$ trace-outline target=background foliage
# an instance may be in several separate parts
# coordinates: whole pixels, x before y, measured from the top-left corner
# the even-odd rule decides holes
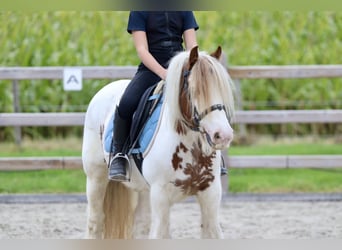
[[[342,12],[230,12],[195,12],[200,28],[197,34],[201,50],[213,51],[220,43],[227,55],[229,65],[285,65],[318,64],[341,64],[342,44]],[[139,62],[130,36],[126,31],[128,12],[0,12],[0,66],[58,66],[137,65]],[[342,79],[262,80],[241,80],[241,86],[244,100],[243,109],[250,109],[340,109],[342,105]],[[48,112],[85,111],[88,103],[96,91],[113,79],[84,81],[83,90],[79,92],[64,92],[61,81],[20,81],[20,99],[22,112]],[[248,126],[248,130],[263,133],[281,134],[283,133],[298,134],[316,133],[321,134],[332,134],[341,132],[340,125],[330,124],[278,125]],[[81,128],[24,128],[25,135],[32,137],[48,137],[56,135],[81,134]],[[0,112],[13,112],[12,86],[10,81],[0,81]],[[12,139],[11,128],[0,128],[0,139]]]

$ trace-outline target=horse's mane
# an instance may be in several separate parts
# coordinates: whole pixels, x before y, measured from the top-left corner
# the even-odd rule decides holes
[[[227,71],[221,63],[215,58],[205,52],[200,52],[198,59],[191,70],[191,73],[188,80],[189,86],[189,93],[193,102],[200,113],[214,103],[220,102],[224,105],[229,116],[233,117],[234,106],[233,83]],[[166,79],[166,89],[165,98],[169,108],[169,115],[171,120],[175,125],[177,127],[179,119],[183,117],[179,103],[179,97],[181,90],[181,80],[183,79],[182,72],[189,59],[189,52],[185,51],[178,54],[171,59]],[[194,117],[192,113],[190,117]]]

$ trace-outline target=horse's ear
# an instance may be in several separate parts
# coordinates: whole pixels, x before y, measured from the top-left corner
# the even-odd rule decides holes
[[[194,64],[197,62],[198,58],[198,46],[196,46],[192,48],[190,52],[189,63],[189,70],[191,70]]]
[[[211,53],[210,55],[218,60],[220,60],[220,58],[222,54],[222,50],[221,46],[218,46],[218,47],[215,52]]]

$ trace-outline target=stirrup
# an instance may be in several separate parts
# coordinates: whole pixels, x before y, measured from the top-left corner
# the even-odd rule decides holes
[[[220,175],[223,176],[224,176],[228,174],[227,168],[222,166],[221,167],[220,172],[221,170]]]
[[[110,167],[110,165],[115,159],[120,158],[124,160],[125,160],[125,162],[124,166],[126,169],[126,175],[118,174],[119,175],[114,175],[112,176],[108,175],[108,179],[114,181],[123,182],[130,181],[131,179],[131,172],[132,172],[129,159],[127,155],[119,152],[113,157],[109,164],[109,169]]]

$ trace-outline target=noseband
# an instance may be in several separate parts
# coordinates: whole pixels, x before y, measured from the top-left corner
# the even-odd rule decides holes
[[[202,131],[200,127],[200,123],[203,118],[210,113],[216,110],[220,110],[218,111],[224,110],[227,117],[228,117],[226,109],[224,105],[222,104],[214,104],[203,111],[203,112],[199,113],[196,107],[191,105],[191,108],[193,108],[193,114],[194,114],[190,121],[183,116],[184,118],[183,123],[189,128],[194,131],[197,131],[206,134],[209,144],[212,144],[210,138],[208,138],[209,136],[206,131]],[[188,78],[191,72],[191,70],[184,70],[183,75],[183,87],[182,92],[183,90],[187,94],[189,102],[191,103],[190,99],[191,100],[188,88]]]

